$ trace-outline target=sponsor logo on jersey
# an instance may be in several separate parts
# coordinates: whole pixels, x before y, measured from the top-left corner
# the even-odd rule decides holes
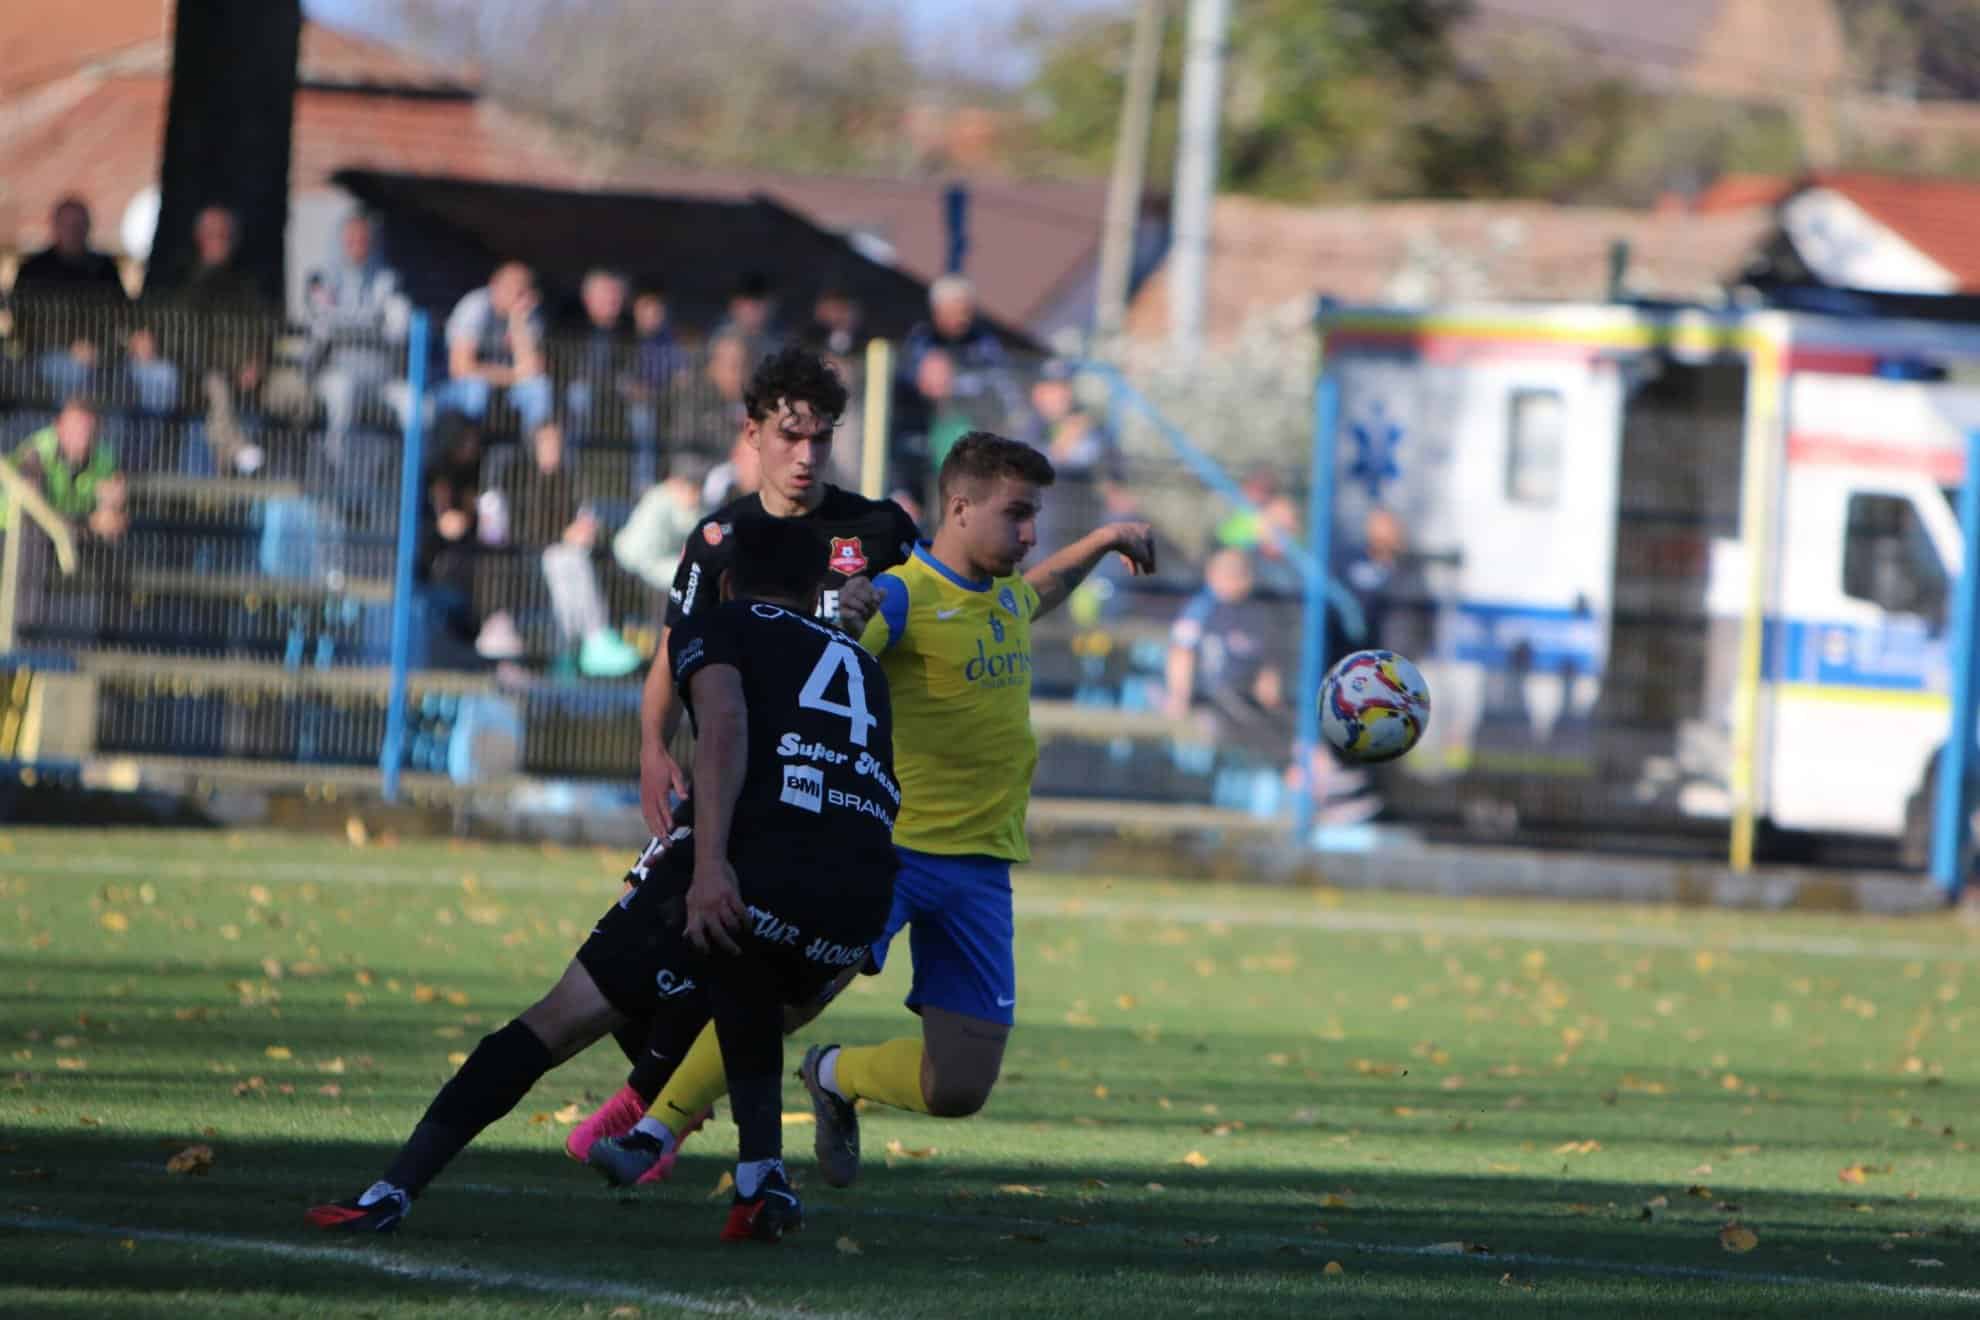
[[[843,945],[820,938],[812,941],[804,950],[804,956],[811,961],[834,967],[845,967],[864,960],[869,949],[868,945]]]
[[[831,542],[828,564],[831,570],[845,576],[851,576],[866,568],[868,560],[863,551],[860,537],[845,538],[834,537]]]
[[[677,674],[685,675],[688,670],[699,663],[703,658],[705,650],[705,638],[697,636],[691,639],[673,659],[674,668]]]
[[[847,809],[874,817],[891,829],[894,823],[892,815],[880,804],[855,793],[835,789],[828,791],[827,800],[832,807]]]
[[[1000,591],[998,597],[999,604],[1009,613],[1015,616],[1019,613],[1016,599],[1013,589],[1006,585]]]
[[[701,576],[701,565],[696,562],[689,565],[689,573],[685,587],[677,597],[683,614],[689,614],[693,611]]]
[[[720,545],[726,533],[726,528],[721,524],[712,521],[704,524],[702,531],[705,542],[712,547]]]
[[[1028,650],[1013,649],[992,652],[979,637],[975,656],[968,660],[963,668],[966,682],[994,687],[1003,687],[1021,683],[1028,684],[1032,668],[1032,658]]]
[[[823,743],[807,743],[797,733],[788,732],[780,738],[777,750],[779,756],[792,760],[821,761],[830,764],[844,764],[850,756]]]
[[[993,615],[988,620],[992,633],[993,641],[998,644],[1002,644],[1005,639],[1005,629],[1000,619]]]
[[[783,768],[782,788],[779,801],[813,813],[822,813],[825,793],[823,771],[813,766],[786,764]]]
[[[697,983],[691,978],[682,976],[670,969],[660,969],[656,975],[656,993],[663,999],[672,998],[692,991]]]
[[[747,909],[747,916],[751,924],[751,933],[758,941],[786,945],[795,945],[802,936],[801,930],[794,924],[766,910],[751,905]]]

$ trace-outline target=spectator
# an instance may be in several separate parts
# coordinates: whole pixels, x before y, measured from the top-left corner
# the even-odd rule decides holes
[[[114,258],[90,248],[91,215],[79,198],[69,197],[58,202],[50,215],[51,245],[21,262],[11,293],[16,304],[21,340],[38,354],[37,366],[43,381],[61,397],[83,389],[115,331],[114,316],[129,301]]]
[[[1256,546],[1263,532],[1262,509],[1279,491],[1278,477],[1270,468],[1259,467],[1253,469],[1243,480],[1240,489],[1247,506],[1226,517],[1216,528],[1216,541],[1221,546],[1250,549]]]
[[[1304,591],[1305,579],[1296,557],[1301,521],[1299,506],[1290,496],[1276,495],[1266,501],[1259,513],[1257,538],[1253,551],[1253,564],[1257,590],[1264,596],[1299,597]]]
[[[128,528],[126,483],[113,448],[100,437],[96,405],[82,396],[71,396],[64,403],[54,422],[30,435],[13,453],[12,461],[28,490],[42,504],[41,513],[66,522],[77,535],[80,570],[92,581],[92,587],[61,620],[69,641],[84,642],[95,639],[102,605],[122,567],[110,548],[120,542]],[[19,625],[54,623],[48,592],[54,543],[31,526],[21,540],[21,562],[18,568],[16,620]],[[11,525],[12,518],[29,516],[15,509],[8,492],[0,488],[0,529]]]
[[[471,291],[459,300],[446,323],[449,380],[442,390],[441,405],[478,421],[485,418],[492,391],[502,389],[527,434],[550,418],[554,397],[542,350],[543,331],[533,271],[522,262],[507,262],[496,269],[486,286]]]
[[[580,286],[581,320],[577,328],[578,340],[572,376],[565,389],[566,416],[575,433],[568,438],[574,445],[585,443],[595,430],[609,431],[610,421],[594,417],[594,409],[603,410],[606,398],[614,394],[628,361],[631,346],[625,322],[628,287],[624,278],[611,270],[596,268],[586,273]]]
[[[640,664],[638,652],[612,629],[592,561],[603,530],[566,450],[564,429],[557,421],[544,422],[532,432],[528,459],[511,464],[501,483],[507,513],[506,542],[526,551],[541,550],[540,564],[565,652],[575,651],[578,671],[593,677],[622,677]]]
[[[275,310],[251,278],[235,266],[238,231],[235,214],[225,206],[211,205],[202,210],[195,219],[194,238],[198,264],[184,286],[174,296],[177,303],[194,312],[272,315]]]
[[[415,585],[428,617],[429,664],[444,669],[480,668],[477,655],[491,660],[512,659],[522,652],[512,624],[485,629],[474,604],[483,440],[477,423],[462,414],[444,411],[436,421],[436,452],[422,476],[425,496],[421,504],[415,565]]]
[[[739,434],[732,445],[728,459],[709,472],[702,485],[702,503],[705,510],[714,511],[734,499],[756,492],[760,484],[759,451]]]
[[[901,370],[904,379],[911,382],[918,376],[921,358],[931,350],[940,349],[949,354],[956,370],[965,373],[1004,366],[1006,359],[1000,339],[978,316],[977,300],[973,284],[961,275],[949,274],[936,279],[929,288],[930,320],[914,326],[903,344]]]
[[[619,388],[627,402],[629,427],[634,443],[633,486],[636,493],[652,486],[659,467],[660,434],[658,404],[682,364],[684,358],[668,323],[668,310],[663,290],[657,282],[644,282],[632,301],[635,341],[629,366]]]
[[[767,276],[759,272],[749,272],[742,276],[728,302],[727,316],[717,326],[711,338],[734,336],[741,342],[745,358],[743,372],[745,379],[753,371],[757,362],[780,346],[781,336],[774,327],[775,312],[772,286]]]
[[[1276,766],[1284,766],[1289,750],[1290,711],[1285,674],[1276,643],[1283,628],[1269,607],[1254,598],[1251,563],[1243,551],[1227,548],[1215,552],[1206,564],[1204,588],[1187,604],[1172,626],[1166,669],[1166,715],[1181,720],[1198,704],[1208,707],[1216,724],[1219,742],[1239,747]]]
[[[333,463],[343,464],[349,433],[361,404],[380,393],[393,378],[393,367],[402,350],[410,315],[409,301],[401,294],[398,274],[384,264],[377,251],[373,222],[364,213],[353,213],[339,226],[338,245],[328,266],[310,275],[305,302],[310,334],[310,357],[317,393],[324,403],[327,423],[326,449]],[[402,385],[393,403],[402,420],[407,402]]]
[[[1017,437],[1047,453],[1059,478],[1044,506],[1039,529],[1040,544],[1049,547],[1065,546],[1096,525],[1133,516],[1138,504],[1128,487],[1118,441],[1106,423],[1082,406],[1075,392],[1071,365],[1056,360],[1045,363],[1032,385],[1026,412],[1017,429]],[[1073,618],[1086,624],[1096,623],[1109,608],[1127,571],[1120,558],[1110,555],[1076,591],[1070,605]]]
[[[673,390],[675,397],[669,412],[679,444],[705,454],[721,453],[739,437],[746,414],[743,396],[749,373],[748,349],[740,336],[726,333],[709,341],[702,373],[677,376]]]
[[[812,319],[802,338],[807,346],[839,358],[849,358],[864,347],[866,337],[862,331],[860,306],[847,291],[835,285],[827,285],[814,301]]]
[[[1390,610],[1404,575],[1402,555],[1406,540],[1402,521],[1389,509],[1372,508],[1364,519],[1361,540],[1340,557],[1339,578],[1360,616],[1358,620],[1345,617],[1337,602],[1332,608],[1328,668],[1352,651],[1374,647],[1402,650],[1390,624]]]
[[[613,555],[622,568],[643,580],[660,597],[669,591],[686,542],[702,515],[702,482],[689,460],[677,463],[666,479],[648,489],[637,502],[625,524],[613,539]]]
[[[52,511],[79,530],[102,541],[116,541],[127,531],[126,484],[112,447],[100,439],[98,411],[93,403],[80,395],[67,398],[53,423],[29,435],[11,456],[16,470],[42,497]],[[11,502],[0,491],[0,527],[10,526],[14,513]]]

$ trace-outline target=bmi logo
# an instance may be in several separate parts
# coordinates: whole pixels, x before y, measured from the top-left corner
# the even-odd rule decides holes
[[[786,763],[784,769],[780,801],[814,813],[821,813],[824,801],[824,778],[822,770],[814,767]]]
[[[864,554],[860,537],[842,538],[832,537],[828,565],[831,570],[845,576],[850,576],[859,572],[867,566],[868,560]]]

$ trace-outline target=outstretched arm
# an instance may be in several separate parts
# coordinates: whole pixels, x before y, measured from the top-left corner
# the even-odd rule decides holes
[[[1100,527],[1054,554],[1025,575],[1026,582],[1038,593],[1040,601],[1032,617],[1042,617],[1059,607],[1109,553],[1120,552],[1136,577],[1155,571],[1155,548],[1152,526],[1141,522],[1121,522]]]
[[[686,899],[686,938],[707,953],[712,945],[732,954],[739,951],[732,934],[741,928],[743,905],[728,854],[734,814],[746,776],[748,724],[741,675],[732,664],[711,664],[690,678],[698,733],[694,759],[695,781],[698,789],[693,838],[694,874]]]

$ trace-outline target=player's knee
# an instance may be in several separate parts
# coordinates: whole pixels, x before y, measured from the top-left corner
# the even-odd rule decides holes
[[[984,1081],[969,1079],[946,1081],[936,1077],[925,1096],[931,1114],[938,1117],[957,1118],[970,1116],[980,1111],[988,1100],[994,1080]]]

